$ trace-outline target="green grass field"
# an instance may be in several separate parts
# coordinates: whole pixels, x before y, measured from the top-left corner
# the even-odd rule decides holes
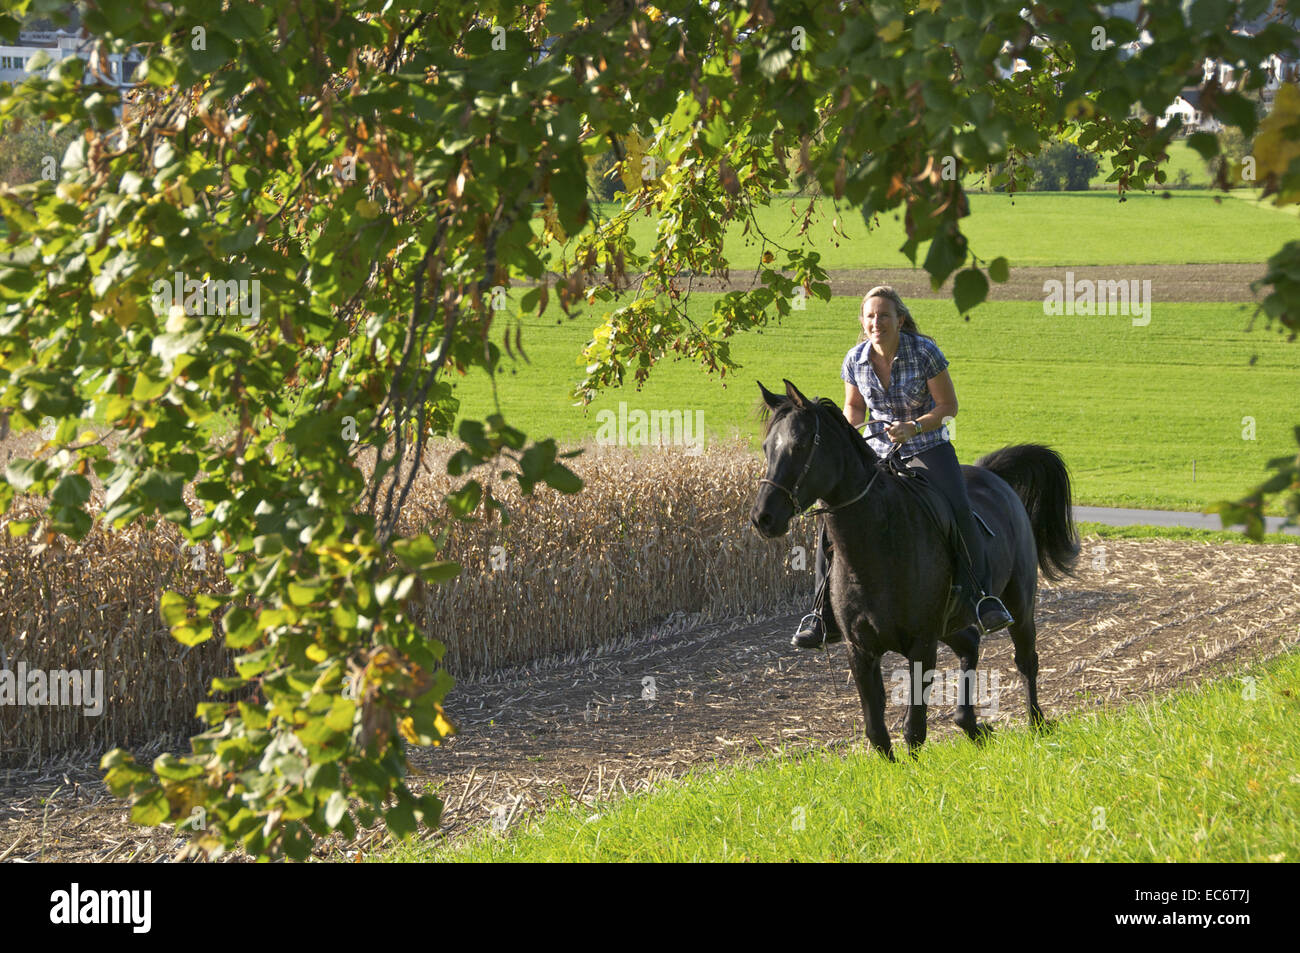
[[[972,251],[984,260],[1004,255],[1012,266],[1064,266],[1264,262],[1287,241],[1300,236],[1295,218],[1249,202],[1224,199],[1209,190],[1180,190],[1163,199],[1159,194],[1130,193],[1122,203],[1113,192],[971,194],[971,215],[961,222]],[[911,267],[911,263],[898,250],[906,238],[900,216],[887,215],[869,232],[859,212],[841,207],[840,227],[848,239],[833,234],[834,202],[821,199],[813,223],[805,237],[796,235],[808,199],[779,199],[755,212],[762,231],[786,248],[804,242],[821,253],[821,266],[827,270]],[[757,268],[760,247],[753,235],[742,237],[743,221],[730,224],[726,244],[733,272]],[[628,229],[639,251],[646,252],[654,245],[654,219],[637,216]],[[615,208],[604,204],[600,214],[607,217]],[[798,213],[794,218],[790,212],[792,201]],[[924,245],[917,260],[924,261]]]
[[[1041,442],[1058,449],[1072,470],[1076,504],[1198,510],[1217,500],[1237,497],[1264,478],[1267,459],[1297,451],[1291,428],[1300,422],[1300,347],[1264,330],[1243,331],[1248,312],[1230,304],[1154,304],[1149,326],[1133,326],[1131,317],[1048,317],[1035,302],[995,302],[982,306],[967,323],[947,300],[918,300],[912,303],[920,329],[935,337],[950,361],[960,403],[954,442],[963,463],[1008,443]],[[568,391],[583,374],[577,358],[597,321],[597,314],[556,325],[554,317],[525,319],[523,342],[533,363],[507,364],[498,377],[500,405],[508,420],[535,436],[553,435],[570,444],[596,437],[602,410],[617,411],[620,401],[632,409],[699,411],[710,440],[747,439],[757,455],[756,379],[777,390],[786,376],[806,393],[844,399],[838,368],[857,338],[856,299],[839,297],[828,303],[814,301],[779,325],[733,339],[732,354],[744,367],[723,379],[708,377],[693,363],[666,361],[655,367],[649,385],[639,393],[631,386],[604,393],[586,414],[573,406]],[[464,413],[477,417],[493,410],[487,375],[477,372],[456,384]],[[693,296],[691,313],[705,313],[713,297]],[[1251,422],[1253,417],[1255,439],[1242,439]]]
[[[1252,680],[1229,678],[1153,701],[1068,716],[1050,733],[1040,736],[1022,725],[1001,729],[982,749],[959,737],[926,745],[917,759],[891,764],[864,748],[845,755],[815,752],[704,771],[592,810],[560,800],[544,817],[510,836],[487,833],[455,849],[403,848],[383,857],[388,860],[567,862],[572,861],[1031,861],[1215,862],[1295,861],[1300,840],[1300,784],[1295,755],[1300,748],[1300,652],[1251,669]],[[1024,710],[1019,680],[1002,688],[1002,706],[1018,713]]]
[[[1239,531],[1211,530],[1187,527],[1143,526],[1115,526],[1087,521],[1078,521],[1075,526],[1081,537],[1096,537],[1100,539],[1169,539],[1210,544],[1227,543],[1253,545],[1252,541]],[[1260,544],[1277,544],[1300,545],[1300,533],[1264,533]]]
[[[1179,172],[1187,171],[1190,186],[1208,188],[1212,186],[1212,177],[1205,161],[1198,153],[1187,145],[1186,140],[1178,139],[1171,143],[1168,150],[1169,160],[1163,167],[1167,177],[1166,186],[1156,186],[1160,189],[1177,184]],[[1115,183],[1105,181],[1113,170],[1109,159],[1105,158],[1100,161],[1099,171],[1090,181],[1090,187],[1094,189],[1108,189],[1115,192]]]

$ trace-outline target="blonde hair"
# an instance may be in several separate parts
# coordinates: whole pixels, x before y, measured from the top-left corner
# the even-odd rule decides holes
[[[920,332],[910,311],[903,302],[900,296],[892,286],[876,286],[868,291],[863,297],[859,312],[859,319],[860,323],[868,301],[874,297],[884,298],[894,304],[895,314],[901,319],[900,333],[905,332],[932,340],[928,335],[924,335]],[[869,338],[864,330],[859,338],[857,343],[862,343]]]

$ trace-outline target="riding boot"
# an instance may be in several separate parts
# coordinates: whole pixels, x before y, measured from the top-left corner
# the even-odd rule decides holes
[[[982,634],[987,635],[1003,630],[1014,624],[1014,619],[999,598],[991,593],[992,585],[991,571],[983,541],[970,510],[957,514],[960,555],[974,587],[971,596],[977,622]]]
[[[823,618],[825,602],[828,596],[829,569],[832,549],[827,533],[823,527],[820,533],[815,562],[815,594],[813,611],[804,616],[796,633],[790,642],[793,646],[801,648],[818,649],[827,644],[841,641],[843,637],[837,629],[828,629]]]

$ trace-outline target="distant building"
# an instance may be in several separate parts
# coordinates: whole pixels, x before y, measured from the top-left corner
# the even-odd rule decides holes
[[[16,85],[24,81],[33,71],[32,60],[41,52],[51,60],[46,68],[66,58],[78,56],[89,62],[94,40],[83,28],[77,26],[70,28],[33,29],[20,31],[17,45],[0,45],[0,82],[8,82]],[[132,75],[144,57],[133,51],[123,54],[109,54],[105,73],[115,85],[132,85]]]
[[[1190,87],[1182,90],[1180,94],[1166,109],[1163,115],[1156,119],[1158,127],[1163,128],[1175,118],[1181,120],[1181,128],[1184,133],[1205,132],[1218,132],[1223,128],[1222,123],[1201,111],[1201,93],[1198,88]]]

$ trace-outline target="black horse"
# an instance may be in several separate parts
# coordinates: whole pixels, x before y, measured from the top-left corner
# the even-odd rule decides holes
[[[926,740],[926,692],[917,693],[934,671],[939,640],[954,650],[961,668],[956,723],[976,742],[989,730],[977,723],[970,691],[978,656],[979,632],[968,600],[949,598],[956,571],[944,519],[950,512],[941,500],[932,509],[912,481],[889,470],[831,400],[809,400],[787,379],[784,398],[759,385],[769,414],[763,446],[768,467],[751,514],[751,523],[762,536],[773,539],[787,533],[791,519],[821,500],[833,552],[826,610],[850,643],[850,664],[859,693],[870,743],[893,760],[892,745],[884,719],[885,697],[880,660],[886,651],[898,652],[923,674],[913,678],[905,738],[911,750]],[[1029,444],[1002,448],[963,468],[972,506],[995,534],[985,539],[995,594],[1000,596],[1016,620],[1011,629],[1017,667],[1026,681],[1031,725],[1047,724],[1037,698],[1038,661],[1034,615],[1038,568],[1049,580],[1070,572],[1080,550],[1073,522],[1069,476],[1060,456],[1047,447]]]

